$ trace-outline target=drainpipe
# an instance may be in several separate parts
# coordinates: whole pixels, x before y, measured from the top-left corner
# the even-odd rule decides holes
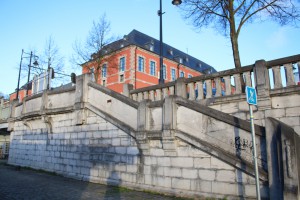
[[[178,63],[177,66],[177,78],[178,80],[179,76],[180,72],[179,74],[180,63]]]
[[[135,72],[135,77],[134,84],[135,82],[134,86],[134,89],[137,89],[136,85],[137,81],[136,74],[137,76],[137,59],[136,61],[137,57],[137,48],[138,48],[136,45],[135,52],[135,56],[134,61],[135,65],[134,63],[135,67],[134,65],[135,69],[134,74]]]

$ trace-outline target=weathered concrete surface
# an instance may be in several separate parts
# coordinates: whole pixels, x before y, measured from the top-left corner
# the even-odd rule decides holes
[[[248,122],[210,108],[205,107],[176,96],[170,96],[159,102],[144,101],[139,103],[105,88],[88,81],[88,76],[77,79],[76,89],[62,91],[64,97],[75,98],[75,100],[64,99],[58,101],[59,92],[53,93],[47,93],[25,100],[14,108],[13,118],[10,122],[11,134],[11,150],[9,160],[10,164],[42,169],[78,179],[97,183],[114,184],[126,187],[143,189],[172,194],[197,197],[232,198],[256,198],[253,166],[251,159],[250,127]],[[262,197],[268,198],[267,174],[265,165],[266,157],[262,128],[257,126],[257,137],[260,160],[260,175]],[[27,111],[26,105],[33,105],[30,101],[39,102],[39,109]]]

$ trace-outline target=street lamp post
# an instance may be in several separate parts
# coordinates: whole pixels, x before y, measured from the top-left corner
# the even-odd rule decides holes
[[[163,70],[164,72],[163,67],[163,42],[162,25],[162,14],[163,16],[164,12],[162,12],[162,0],[160,0],[160,11],[159,9],[158,14],[160,18],[160,71],[159,84],[163,84],[164,83]],[[172,4],[177,6],[178,5],[179,5],[183,2],[180,0],[172,0]]]
[[[28,75],[27,83],[26,90],[26,96],[28,96],[28,90],[30,77],[31,63],[32,59],[32,55],[33,55],[31,50],[30,57],[30,61],[28,67],[29,68]]]
[[[17,89],[16,98],[18,101],[19,95],[19,89],[20,79],[21,69],[23,56],[24,50],[22,49],[21,57],[19,69],[18,82]]]
[[[27,83],[26,92],[26,96],[28,96],[28,86],[30,77],[30,73],[32,58],[33,56],[35,59],[35,62],[32,64],[37,65],[38,65],[38,61],[37,63],[36,59],[38,59],[38,56],[34,55],[32,52],[32,51],[29,53],[27,53],[22,49],[20,64],[19,69],[18,81],[17,90],[16,98],[14,98],[18,100],[19,98],[20,81],[21,70],[22,66],[22,62],[23,58],[30,58],[30,61],[28,67],[29,67]],[[24,53],[25,54],[29,55],[29,57],[23,57]]]

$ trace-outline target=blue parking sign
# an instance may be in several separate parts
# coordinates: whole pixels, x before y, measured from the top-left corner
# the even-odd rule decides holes
[[[246,96],[247,102],[248,104],[257,105],[257,96],[255,88],[246,86]]]

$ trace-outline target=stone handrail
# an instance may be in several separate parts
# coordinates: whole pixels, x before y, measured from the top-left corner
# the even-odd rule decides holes
[[[186,79],[184,78],[178,78],[176,81],[158,85],[133,90],[129,90],[125,84],[124,89],[124,94],[131,97],[134,100],[139,102],[146,99],[149,99],[153,101],[158,101],[163,99],[167,96],[175,94],[182,97],[187,98],[190,100],[199,100],[217,97],[243,94],[243,85],[250,86],[261,87],[262,85],[270,90],[270,85],[274,85],[274,89],[283,88],[284,85],[289,86],[298,85],[295,82],[293,71],[295,62],[297,63],[299,72],[300,64],[300,55],[292,56],[269,61],[265,61],[261,60],[252,65],[245,66],[241,68],[222,71],[213,74],[203,75]],[[282,74],[280,68],[282,65],[285,70],[286,84],[284,84],[281,78]],[[273,69],[273,79],[269,77],[268,69]]]

